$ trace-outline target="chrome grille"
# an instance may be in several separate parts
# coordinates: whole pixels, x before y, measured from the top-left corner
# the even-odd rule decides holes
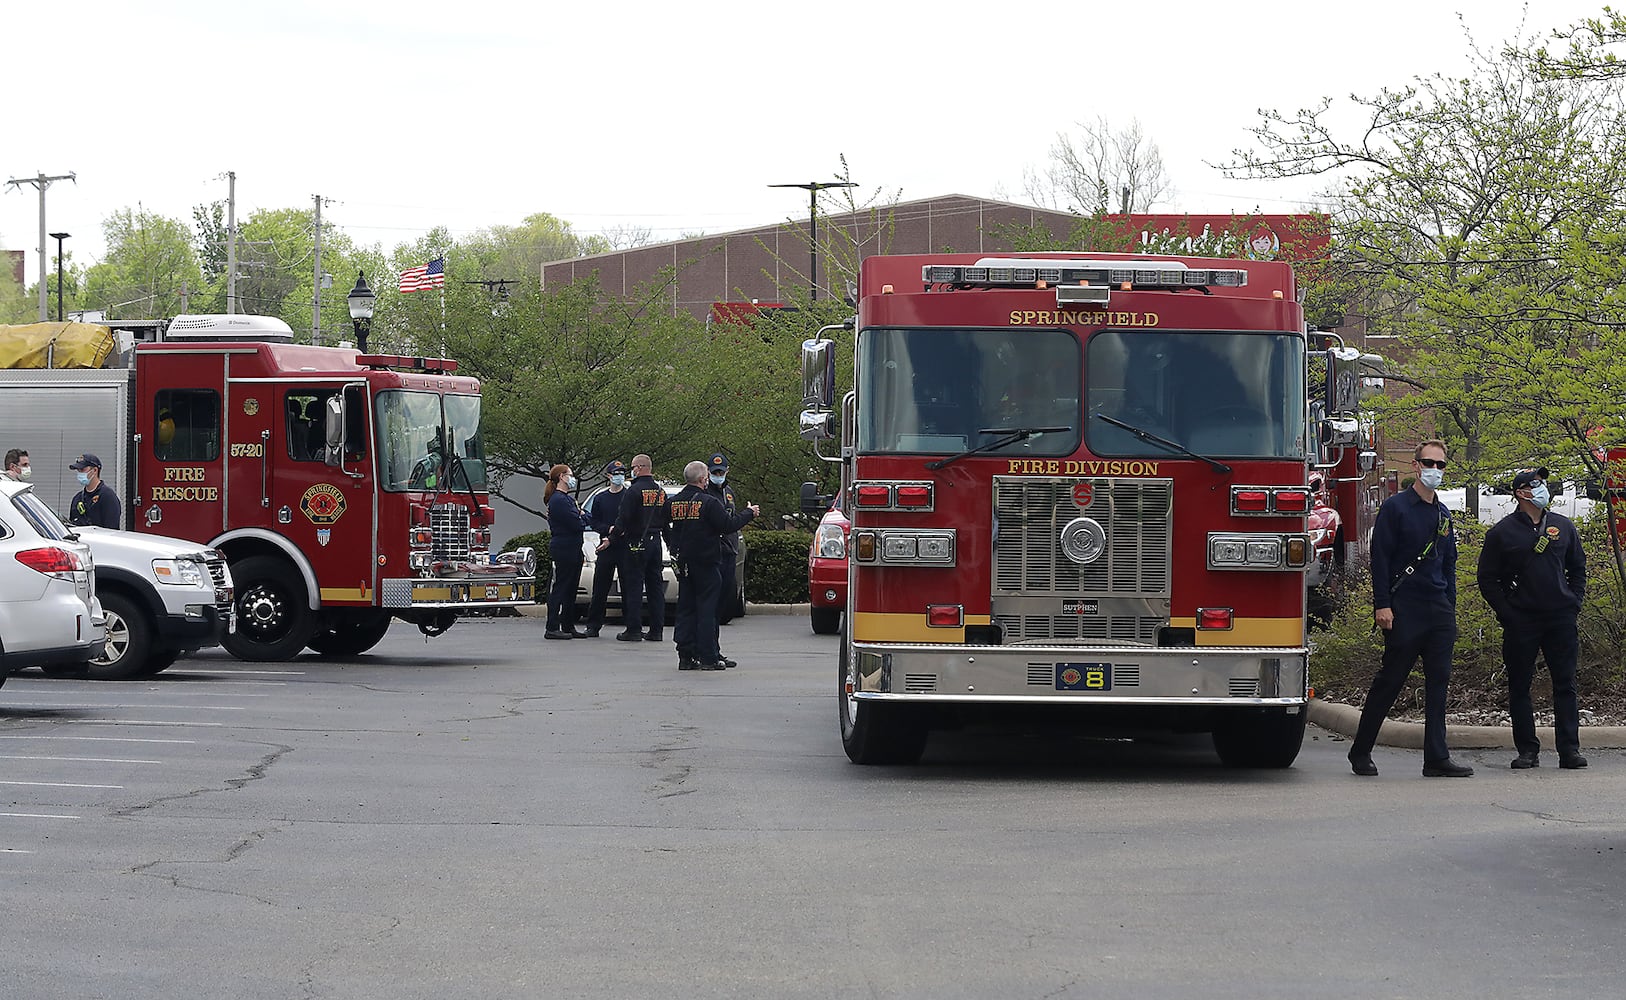
[[[1168,480],[995,477],[993,502],[997,519],[993,595],[1073,597],[1077,596],[1168,597],[1170,590],[1172,518],[1172,482]],[[1089,565],[1077,565],[1061,553],[1059,541],[1062,528],[1079,516],[1092,517],[1107,533],[1107,550]],[[1086,482],[1093,492],[1089,506],[1081,508],[1073,500],[1074,486]]]
[[[223,588],[226,584],[226,562],[220,558],[209,558],[204,560],[204,564],[215,588]]]
[[[430,507],[430,525],[432,533],[432,558],[436,561],[469,562],[471,549],[470,513],[467,507],[457,504],[437,504]]]
[[[1156,645],[1158,628],[1166,625],[1172,558],[1172,481],[1135,478],[996,477],[994,481],[995,540],[993,557],[992,612],[1004,642],[1057,642],[1114,645]],[[1097,521],[1106,532],[1106,551],[1087,566],[1074,563],[1061,551],[1060,538],[1065,526],[1081,515]],[[1101,613],[1067,613],[1066,600],[1100,600]],[[1075,489],[1089,488],[1089,502],[1081,507],[1075,500]]]

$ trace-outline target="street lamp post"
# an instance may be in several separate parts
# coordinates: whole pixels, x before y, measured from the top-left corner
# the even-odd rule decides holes
[[[367,343],[376,297],[372,289],[367,285],[364,274],[359,270],[357,283],[347,296],[347,303],[357,338],[359,351],[366,353]]]
[[[796,188],[807,190],[810,196],[810,301],[817,301],[817,239],[816,235],[817,195],[821,189],[848,188],[859,186],[854,182],[846,181],[815,182],[772,184],[767,186],[777,188]]]
[[[57,299],[56,320],[60,323],[63,319],[63,248],[61,243],[72,235],[63,231],[48,234],[57,241]]]

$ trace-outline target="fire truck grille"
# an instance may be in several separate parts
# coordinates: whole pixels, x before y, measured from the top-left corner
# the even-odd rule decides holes
[[[1168,623],[1166,617],[1141,617],[1117,616],[1099,619],[1083,619],[1071,616],[1013,615],[994,615],[994,623],[999,626],[1005,642],[1033,641],[1082,642],[1104,644],[1133,644],[1156,645],[1158,628]]]
[[[1170,592],[1172,517],[1172,484],[1169,480],[995,477],[994,484],[997,531],[994,556],[993,595],[1045,597],[1168,597]],[[1062,529],[1081,516],[1097,521],[1106,534],[1106,551],[1085,566],[1071,561],[1061,550]],[[1088,500],[1082,505],[1075,498],[1075,490]]]
[[[470,557],[470,513],[467,507],[456,504],[436,504],[430,508],[430,525],[432,533],[432,558],[437,561],[468,561]]]

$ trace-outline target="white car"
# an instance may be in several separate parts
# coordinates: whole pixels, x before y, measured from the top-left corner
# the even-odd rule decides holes
[[[29,485],[0,477],[0,684],[8,673],[32,666],[81,670],[103,651],[105,630],[104,615],[95,594],[95,566],[90,548],[77,538],[35,494]]]
[[[599,533],[590,529],[584,533],[583,548],[583,568],[577,593],[577,603],[583,624],[590,602],[598,555],[596,549],[601,539]],[[732,595],[733,605],[725,604],[730,595],[722,595],[719,601],[719,620],[725,620],[744,615],[745,565],[745,545],[742,537],[736,559],[736,593]],[[670,555],[663,540],[661,544],[662,578],[666,604],[665,626],[670,628],[675,620],[678,586]],[[618,572],[606,602],[608,607],[619,609],[621,605],[621,580]],[[591,492],[580,508],[585,512],[597,495],[609,487],[601,486]],[[675,496],[684,487],[664,482],[663,487],[669,496]]]
[[[1586,520],[1598,502],[1587,497],[1576,483],[1553,478],[1549,482],[1552,498],[1549,509],[1578,522]],[[1497,486],[1482,486],[1478,488],[1480,522],[1489,525],[1495,524],[1516,509],[1517,502],[1505,484]],[[1462,487],[1437,490],[1437,497],[1451,511],[1466,512],[1466,489]]]
[[[235,592],[226,560],[219,552],[179,538],[98,527],[73,528],[91,549],[97,568],[97,595],[107,616],[105,653],[92,663],[88,675],[94,679],[117,680],[149,677],[165,669],[183,654],[218,644],[233,624]]]

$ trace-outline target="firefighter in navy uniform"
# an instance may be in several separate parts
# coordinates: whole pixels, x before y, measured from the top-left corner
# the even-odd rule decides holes
[[[739,587],[737,565],[740,540],[740,532],[734,532],[722,538],[723,556],[720,566],[721,582],[717,619],[719,625],[726,624],[735,616],[735,602]],[[722,501],[726,512],[732,517],[738,506],[734,492],[727,482],[729,464],[726,456],[720,452],[714,452],[709,459],[709,480],[706,491]],[[739,610],[743,612],[743,599]]]
[[[670,525],[666,536],[679,572],[678,618],[673,632],[681,670],[721,670],[733,664],[724,660],[717,647],[716,611],[721,581],[720,563],[725,557],[722,538],[737,531],[760,511],[755,504],[731,515],[724,508],[722,501],[707,491],[708,463],[693,461],[684,468],[686,487],[670,500]]]
[[[76,473],[81,490],[71,499],[69,523],[74,526],[98,526],[117,529],[122,527],[122,503],[119,497],[101,478],[102,467],[101,460],[94,454],[82,453],[68,467]]]
[[[586,512],[592,529],[600,535],[591,596],[587,618],[586,637],[599,636],[603,624],[611,582],[621,573],[620,567],[625,555],[626,546],[624,539],[612,539],[612,531],[626,493],[627,465],[619,460],[613,460],[606,465],[603,471],[609,481],[608,488],[597,493],[587,505]]]
[[[600,551],[623,540],[627,547],[620,569],[623,595],[623,617],[625,628],[615,637],[622,641],[661,641],[663,632],[665,608],[660,540],[667,523],[669,509],[666,491],[653,479],[651,459],[647,454],[635,455],[630,466],[633,479],[621,504],[615,524],[605,542],[601,542]],[[643,631],[643,613],[646,609],[649,617],[648,631]]]

